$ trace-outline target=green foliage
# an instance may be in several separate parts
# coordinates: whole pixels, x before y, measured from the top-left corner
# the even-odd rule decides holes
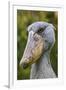
[[[27,69],[23,70],[19,65],[19,63],[21,59],[26,45],[27,39],[28,34],[26,28],[27,30],[28,25],[29,25],[34,22],[38,21],[42,21],[51,23],[55,26],[56,30],[55,33],[56,37],[56,41],[54,47],[53,48],[50,57],[51,55],[50,59],[51,57],[51,63],[54,70],[57,76],[58,76],[58,50],[57,52],[58,48],[58,41],[57,37],[58,39],[57,30],[58,32],[57,28],[58,22],[57,23],[58,18],[57,20],[58,17],[57,12],[52,12],[46,11],[48,12],[44,11],[35,11],[21,10],[17,10],[17,65],[18,63],[17,68],[17,79],[20,80],[25,79],[29,79],[30,73],[30,65]]]

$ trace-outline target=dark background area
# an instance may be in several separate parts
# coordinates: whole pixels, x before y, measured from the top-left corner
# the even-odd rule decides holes
[[[51,63],[54,70],[57,76],[58,76],[58,50],[57,52],[58,48],[58,12],[43,11],[36,11],[22,10],[17,10],[17,65],[18,63],[17,68],[17,80],[28,79],[29,79],[30,75],[30,65],[27,69],[23,70],[19,65],[19,63],[22,57],[26,44],[28,36],[27,29],[28,26],[34,22],[38,21],[42,21],[46,22],[51,23],[55,26],[56,30],[55,31],[55,35],[56,41],[54,47],[52,49],[50,56]]]

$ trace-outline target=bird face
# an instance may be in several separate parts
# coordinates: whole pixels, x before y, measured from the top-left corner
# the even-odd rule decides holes
[[[23,56],[20,62],[20,64],[24,69],[28,67],[30,65],[34,63],[39,59],[42,54],[44,47],[44,41],[42,37],[38,34],[33,32],[34,31],[30,31],[28,36],[28,40],[25,48]]]

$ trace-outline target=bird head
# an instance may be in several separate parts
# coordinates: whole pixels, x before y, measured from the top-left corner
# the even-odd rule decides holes
[[[30,65],[36,62],[37,62],[37,59],[38,61],[44,51],[46,51],[52,47],[54,43],[55,40],[53,28],[52,28],[50,24],[49,26],[44,29],[46,30],[42,29],[44,30],[41,29],[41,33],[39,28],[37,29],[38,26],[37,25],[39,24],[35,25],[36,23],[35,24],[29,26],[28,37],[27,43],[23,54],[22,58],[20,62],[20,67],[21,65],[23,69],[24,67],[24,69],[28,67]],[[34,25],[34,28],[33,26]]]

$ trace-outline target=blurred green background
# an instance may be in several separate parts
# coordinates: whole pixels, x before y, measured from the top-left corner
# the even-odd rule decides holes
[[[50,56],[51,60],[51,63],[54,70],[57,76],[58,76],[58,50],[57,52],[58,48],[58,28],[57,30],[58,26],[58,12],[43,11],[36,11],[22,10],[17,10],[17,65],[18,63],[17,68],[17,80],[28,79],[30,78],[30,65],[27,69],[23,70],[19,65],[19,63],[22,57],[26,44],[28,36],[27,29],[28,25],[32,24],[34,22],[38,21],[42,21],[50,23],[52,23],[55,27],[56,28],[55,33],[56,41],[54,46],[51,52],[51,56],[50,54],[51,58]]]

